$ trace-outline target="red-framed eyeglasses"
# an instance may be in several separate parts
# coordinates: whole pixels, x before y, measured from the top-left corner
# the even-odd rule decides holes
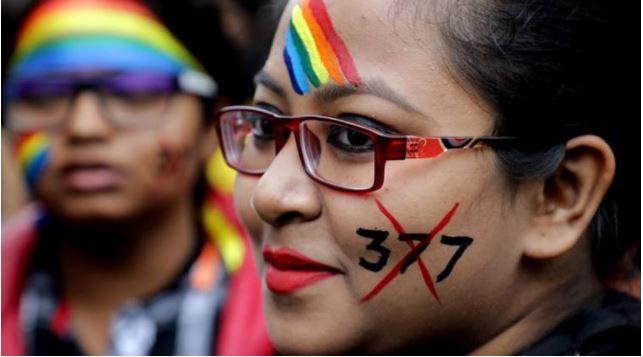
[[[409,135],[396,135],[383,133],[370,127],[344,119],[313,115],[299,116],[285,116],[255,107],[239,106],[229,106],[218,111],[215,119],[217,131],[226,162],[234,169],[245,174],[260,176],[267,170],[277,154],[286,143],[290,133],[294,133],[301,162],[306,172],[313,180],[329,187],[344,191],[361,192],[370,192],[381,188],[384,182],[385,165],[387,161],[423,158],[434,158],[449,150],[471,148],[482,146],[505,147],[516,139],[511,137],[421,137]]]

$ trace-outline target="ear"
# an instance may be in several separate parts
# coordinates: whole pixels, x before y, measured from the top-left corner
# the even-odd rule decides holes
[[[609,146],[602,138],[592,135],[583,135],[569,140],[566,145],[566,154],[557,171],[541,185],[538,185],[537,200],[531,222],[531,228],[525,240],[524,254],[529,257],[537,259],[553,258],[568,251],[580,240],[595,214],[613,179],[615,171],[615,160],[613,152]]]
[[[199,157],[200,162],[205,163],[211,155],[218,147],[218,138],[216,132],[215,125],[212,119],[208,117],[208,122],[201,129],[205,131],[199,135],[199,143],[198,147]]]

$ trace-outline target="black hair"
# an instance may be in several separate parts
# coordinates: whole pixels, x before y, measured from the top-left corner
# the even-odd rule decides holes
[[[609,270],[620,264],[623,254],[634,245],[640,245],[640,227],[638,223],[640,212],[640,110],[638,106],[640,93],[640,69],[639,2],[617,2],[594,0],[445,0],[446,20],[438,23],[441,36],[447,48],[449,67],[481,97],[492,105],[496,115],[496,134],[520,137],[534,145],[522,148],[496,150],[501,165],[513,181],[547,179],[554,174],[565,155],[565,142],[574,136],[586,133],[596,134],[606,140],[614,152],[617,160],[616,176],[589,228],[596,271],[602,276],[613,273]],[[633,263],[640,272],[640,261]]]
[[[253,83],[251,75],[246,72],[242,65],[242,53],[223,33],[219,19],[220,12],[217,6],[207,6],[203,2],[193,1],[179,1],[145,0],[145,4],[156,14],[172,33],[201,63],[209,74],[217,81],[219,89],[218,95],[226,98],[235,103],[241,103],[251,96],[253,92]]]

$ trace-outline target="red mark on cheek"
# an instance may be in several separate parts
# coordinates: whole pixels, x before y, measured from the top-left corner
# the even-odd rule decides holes
[[[438,302],[440,302],[438,294],[433,283],[432,278],[425,264],[422,259],[418,256],[418,262],[422,275],[424,281],[432,295],[435,297]],[[384,214],[394,227],[394,228],[400,236],[404,235],[406,233],[401,225],[396,219],[383,205],[380,201],[376,199],[375,201],[380,211]],[[411,251],[416,247],[415,243],[410,240],[406,240],[407,245],[410,247]]]
[[[184,165],[187,154],[185,150],[174,149],[169,145],[161,141],[160,146],[158,166],[158,174],[161,176],[169,175],[173,175],[180,172],[184,169]]]
[[[408,239],[407,243],[412,248],[386,275],[383,279],[372,288],[361,300],[362,303],[372,299],[400,274],[402,273],[404,268],[414,261],[417,260],[422,272],[424,280],[432,294],[439,300],[427,268],[426,267],[419,256],[428,246],[432,239],[441,231],[446,227],[459,207],[459,203],[455,203],[450,210],[440,221],[426,236],[420,243],[416,245]],[[385,207],[380,202],[376,200],[379,209],[391,222],[396,230],[401,236],[405,234],[403,227],[399,223]]]

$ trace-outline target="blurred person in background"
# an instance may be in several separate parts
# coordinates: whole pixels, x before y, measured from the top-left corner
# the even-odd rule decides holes
[[[11,132],[11,145],[36,203],[3,224],[2,237],[2,354],[115,354],[136,355],[268,354],[272,351],[264,328],[255,267],[248,255],[247,244],[231,207],[232,172],[223,165],[220,155],[210,156],[217,143],[210,120],[218,103],[243,101],[252,85],[239,80],[240,65],[235,51],[220,34],[217,22],[182,2],[144,2],[124,0],[53,0],[36,3],[25,15],[9,63],[3,93],[3,127]]]

